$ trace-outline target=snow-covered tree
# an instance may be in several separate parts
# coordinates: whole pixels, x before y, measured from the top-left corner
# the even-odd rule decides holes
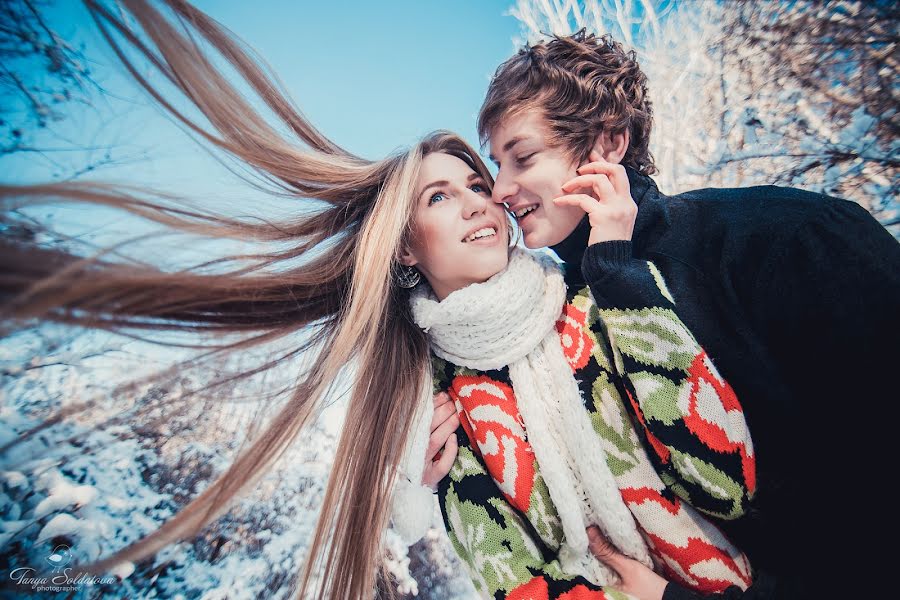
[[[521,21],[523,38],[534,42],[549,33],[568,34],[583,27],[598,34],[608,33],[634,51],[648,76],[654,109],[654,131],[650,145],[660,171],[657,178],[663,191],[673,193],[696,187],[776,184],[797,187],[854,200],[899,235],[898,222],[898,102],[897,24],[900,13],[896,3],[806,0],[787,3],[770,0],[712,3],[686,3],[627,0],[563,1],[519,0],[511,12]]]

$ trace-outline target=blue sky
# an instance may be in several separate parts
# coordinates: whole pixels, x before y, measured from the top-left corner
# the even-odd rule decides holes
[[[519,31],[518,21],[506,14],[514,0],[416,1],[411,0],[323,2],[197,0],[195,4],[238,34],[269,62],[301,109],[317,128],[342,146],[367,158],[377,158],[437,128],[453,129],[476,145],[475,118],[492,73],[514,51],[513,38]],[[177,192],[220,208],[230,204],[235,214],[266,213],[264,197],[250,189],[211,158],[154,105],[124,73],[80,3],[61,0],[49,15],[51,24],[67,39],[84,45],[95,76],[109,93],[89,108],[70,105],[71,111],[52,129],[70,144],[101,149],[53,155],[71,170],[96,159],[110,146],[116,162],[87,176],[91,179],[148,185]],[[144,232],[143,222],[110,210],[81,207],[40,209],[41,219],[70,235],[80,235],[101,246]],[[164,239],[140,246],[142,258],[161,265],[171,258],[196,263],[209,258],[209,247],[193,243],[166,248]],[[57,170],[30,154],[0,160],[4,176],[14,181],[47,181]],[[147,356],[167,354],[163,349],[134,344],[135,351]],[[43,140],[47,145],[60,146],[51,136]]]
[[[493,71],[514,52],[513,37],[520,31],[518,21],[507,13],[514,0],[416,1],[411,0],[323,2],[275,0],[197,0],[194,4],[224,24],[256,50],[270,64],[304,114],[322,132],[347,149],[368,158],[379,158],[435,129],[451,129],[477,145],[474,121]],[[32,154],[3,159],[0,166],[6,176],[21,181],[42,181],[98,159],[109,146],[115,162],[92,173],[89,178],[163,188],[223,208],[264,210],[267,200],[228,172],[171,121],[124,72],[80,3],[58,0],[48,19],[65,39],[84,44],[95,77],[109,93],[95,97],[92,108],[69,104],[65,120],[54,124],[54,132],[70,143],[99,150],[52,154],[52,158],[66,165],[66,169],[53,168]],[[53,224],[70,235],[84,235],[101,245],[144,231],[138,222],[104,210],[81,207],[54,211]],[[50,135],[44,145],[60,146]]]
[[[474,119],[493,70],[513,52],[512,37],[519,30],[515,18],[505,15],[512,0],[466,0],[459,2],[396,0],[388,2],[224,2],[220,0],[196,3],[242,36],[272,64],[307,115],[324,132],[339,143],[373,158],[436,128],[454,129],[474,142]]]
[[[278,0],[249,1],[199,0],[195,4],[238,34],[270,63],[306,116],[324,133],[353,152],[375,159],[437,128],[452,129],[475,143],[474,121],[492,72],[514,50],[512,38],[518,31],[518,21],[506,14],[513,0],[469,0],[458,2],[395,0],[388,2],[345,1],[340,3]],[[59,2],[50,19],[64,37],[86,43],[96,76],[113,96],[96,100],[94,110],[74,109],[65,122],[57,126],[69,140],[83,140],[84,145],[112,145],[122,157],[146,152],[152,163],[142,159],[139,167],[101,171],[104,176],[149,183],[176,182],[190,172],[189,187],[198,191],[215,184],[218,176],[198,167],[197,148],[167,122],[123,74],[79,3]],[[48,174],[40,161],[14,162],[12,170],[26,179],[42,179]]]

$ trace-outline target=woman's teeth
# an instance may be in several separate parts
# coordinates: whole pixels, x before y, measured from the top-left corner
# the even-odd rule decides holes
[[[517,219],[519,219],[536,209],[538,205],[534,205],[526,207],[519,210],[514,213]]]
[[[496,230],[491,227],[486,227],[488,228],[483,228],[475,232],[463,240],[466,242],[474,241],[476,239],[496,235]]]

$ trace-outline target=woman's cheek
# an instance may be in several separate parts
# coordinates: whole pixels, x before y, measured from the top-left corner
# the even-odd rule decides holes
[[[419,259],[427,270],[437,276],[443,275],[446,268],[445,264],[455,251],[447,227],[441,224],[438,219],[433,219],[420,223],[421,241],[421,249]]]

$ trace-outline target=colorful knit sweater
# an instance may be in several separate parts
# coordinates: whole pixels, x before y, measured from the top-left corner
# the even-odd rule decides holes
[[[597,305],[586,284],[568,285],[567,300],[557,324],[560,340],[612,472],[661,573],[669,580],[701,592],[738,591],[751,583],[751,569],[746,560],[698,510],[726,519],[741,515],[756,489],[752,445],[737,398],[673,311],[674,303],[653,263],[646,262],[646,273],[655,283],[657,298],[642,309]],[[556,553],[563,539],[558,517],[528,439],[503,423],[511,419],[523,426],[507,368],[478,373],[433,357],[435,391],[447,391],[456,404],[461,424],[457,434],[460,449],[450,473],[438,486],[443,521],[455,550],[467,566],[476,587],[484,598],[587,600],[628,597],[562,571]],[[658,473],[657,485],[630,487],[630,476]],[[712,561],[729,572],[728,578],[709,579],[705,567]],[[702,528],[708,543],[690,535],[691,528]],[[495,440],[514,441],[498,451]],[[630,417],[626,401],[637,416],[637,422]]]
[[[655,296],[655,286],[641,267],[649,260],[658,268],[677,303],[677,315],[703,347],[740,400],[754,444],[757,491],[741,517],[715,520],[724,533],[750,558],[755,582],[742,594],[729,594],[729,598],[796,600],[837,596],[882,597],[893,587],[883,573],[893,554],[868,551],[893,514],[873,508],[873,498],[884,498],[894,450],[890,443],[895,437],[890,408],[896,395],[897,342],[900,332],[900,243],[859,204],[829,196],[778,186],[694,189],[674,196],[662,193],[651,178],[626,167],[632,196],[638,207],[632,240],[588,244],[591,226],[587,217],[553,251],[570,267],[567,276],[582,276],[601,306],[642,307]],[[696,599],[698,595],[667,586],[664,600]],[[844,580],[850,573],[853,581],[848,590]]]

